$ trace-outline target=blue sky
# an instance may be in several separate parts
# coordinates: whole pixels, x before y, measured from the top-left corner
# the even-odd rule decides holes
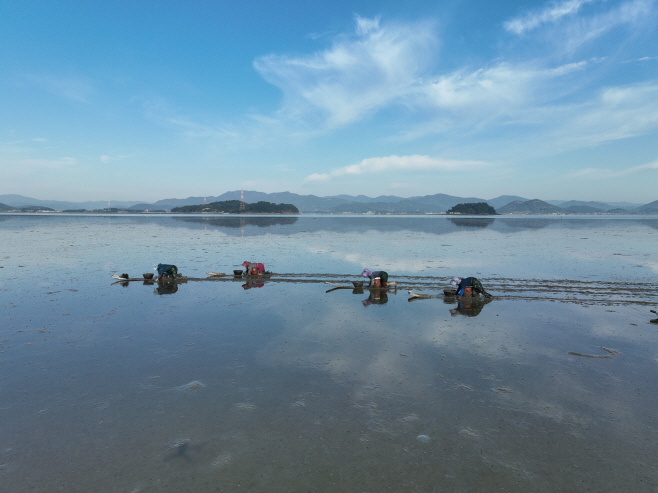
[[[75,200],[144,200],[217,194],[242,187],[267,192],[286,191],[318,195],[351,194],[412,196],[438,193],[489,198],[508,193],[534,198],[648,202],[658,199],[658,6],[655,0],[474,1],[227,2],[7,1],[0,4],[0,191],[46,199]]]

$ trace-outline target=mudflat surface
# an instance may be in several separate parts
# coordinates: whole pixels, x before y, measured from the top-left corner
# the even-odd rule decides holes
[[[638,220],[563,226],[554,220],[540,229],[516,227],[521,234],[508,233],[509,225],[457,225],[444,218],[393,218],[388,222],[345,222],[303,217],[291,223],[239,223],[183,221],[177,218],[35,217],[4,216],[0,223],[0,323],[0,483],[11,492],[268,491],[654,491],[658,488],[656,399],[658,328],[648,322],[656,305],[652,289],[657,275],[651,251],[655,241],[655,222]],[[184,282],[174,293],[158,295],[157,285],[114,285],[110,274],[150,272],[154,263],[175,263],[183,274],[202,279],[207,271],[230,272],[245,260],[260,260],[278,275],[258,286],[234,279]],[[497,298],[488,303],[440,298],[408,301],[407,289],[438,296],[450,275],[476,275]],[[325,281],[348,284],[364,267],[385,269],[400,285],[396,293],[332,291]],[[597,237],[588,254],[567,255],[576,238]],[[615,256],[616,236],[635,234],[633,248]],[[481,240],[490,244],[481,254],[470,250]],[[394,250],[372,247],[373,236]],[[387,242],[393,229],[403,246]],[[517,255],[538,250],[535,260]],[[428,220],[425,232],[415,223]]]

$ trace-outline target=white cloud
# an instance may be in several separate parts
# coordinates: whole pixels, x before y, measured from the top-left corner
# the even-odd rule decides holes
[[[574,147],[583,147],[645,134],[649,131],[658,129],[658,84],[642,84],[633,86],[612,87],[603,90],[588,102],[555,111],[565,123],[561,125],[553,132],[552,137],[563,146]]]
[[[333,170],[329,173],[323,174],[314,173],[306,177],[305,182],[316,181],[324,181],[346,175],[357,175],[371,173],[380,173],[388,171],[428,171],[462,169],[484,166],[486,163],[479,161],[467,161],[439,159],[421,155],[400,156],[392,155],[393,156],[370,158],[364,159],[360,163],[339,168]]]
[[[501,61],[489,67],[473,70],[463,69],[432,76],[430,66],[438,59],[435,47],[439,44],[431,24],[382,24],[379,19],[367,19],[356,17],[356,35],[337,37],[330,49],[298,57],[274,55],[258,58],[253,64],[264,78],[282,89],[285,101],[276,121],[278,126],[303,124],[305,129],[319,120],[326,130],[346,125],[362,120],[377,111],[396,105],[426,121],[416,129],[406,129],[406,138],[416,138],[428,133],[442,133],[448,129],[467,128],[478,130],[503,116],[517,115],[531,106],[537,106],[574,91],[574,83],[560,84],[561,80],[587,68],[594,63],[600,63],[602,59],[583,60],[549,67],[538,61],[510,63]],[[426,126],[427,119],[435,121]]]
[[[612,29],[627,23],[635,32],[643,21],[652,17],[652,13],[654,0],[632,0],[622,3],[617,7],[606,12],[586,18],[575,20],[564,28],[560,35],[563,39],[564,46],[567,52],[572,52],[583,44],[588,43],[612,30]]]
[[[45,142],[48,140],[44,138],[32,138],[31,140],[35,142]]]
[[[458,71],[438,78],[424,86],[423,91],[430,103],[440,108],[454,111],[461,109],[477,110],[477,113],[506,112],[514,111],[518,106],[531,102],[536,102],[537,98],[547,94],[546,86],[557,78],[584,69],[588,62],[582,61],[547,69],[538,69],[533,67],[500,63],[490,68],[477,70],[473,72]],[[553,91],[549,97],[555,96]]]
[[[379,108],[398,101],[413,91],[435,57],[438,43],[431,24],[427,23],[380,25],[379,19],[367,19],[356,16],[356,35],[336,37],[330,49],[304,56],[269,55],[255,59],[254,66],[265,79],[282,89],[285,99],[284,111],[288,118],[305,118],[309,112],[319,113],[329,127],[335,127],[359,120]]]
[[[134,154],[129,154],[127,155],[118,155],[114,156],[106,155],[101,155],[100,157],[100,161],[106,164],[111,162],[114,161],[120,161],[124,159],[129,158],[134,156]]]
[[[369,19],[356,16],[356,22],[357,26],[356,30],[357,34],[362,35],[368,34],[370,32],[379,30],[380,26],[380,16],[378,16],[374,19]]]
[[[548,6],[542,10],[529,13],[523,16],[508,21],[504,23],[504,28],[510,32],[521,35],[527,31],[532,30],[546,23],[554,23],[566,16],[576,14],[582,6],[595,0],[566,0],[559,3],[553,2]]]

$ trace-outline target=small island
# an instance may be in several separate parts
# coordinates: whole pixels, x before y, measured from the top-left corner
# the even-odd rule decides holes
[[[491,206],[485,202],[478,202],[476,203],[461,203],[454,206],[450,209],[445,212],[448,214],[478,215],[497,215],[496,210]]]
[[[255,203],[243,203],[241,208],[241,200],[229,200],[227,201],[220,201],[207,204],[194,205],[175,207],[171,209],[171,213],[203,213],[250,214],[299,214],[298,208],[291,204],[286,204],[282,203],[278,204],[264,201],[260,201]]]

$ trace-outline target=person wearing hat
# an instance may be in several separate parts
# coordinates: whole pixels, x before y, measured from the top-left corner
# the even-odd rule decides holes
[[[474,277],[462,278],[457,277],[453,277],[450,282],[451,285],[457,286],[457,295],[462,296],[466,287],[471,287],[473,292],[483,295],[488,298],[494,297],[486,291],[481,283],[478,279]]]
[[[384,271],[371,271],[367,268],[363,270],[362,275],[363,277],[367,277],[371,280],[369,286],[372,286],[372,281],[376,278],[380,278],[381,282],[381,287],[394,286],[396,287],[398,285],[394,282],[388,282],[388,273]]]

